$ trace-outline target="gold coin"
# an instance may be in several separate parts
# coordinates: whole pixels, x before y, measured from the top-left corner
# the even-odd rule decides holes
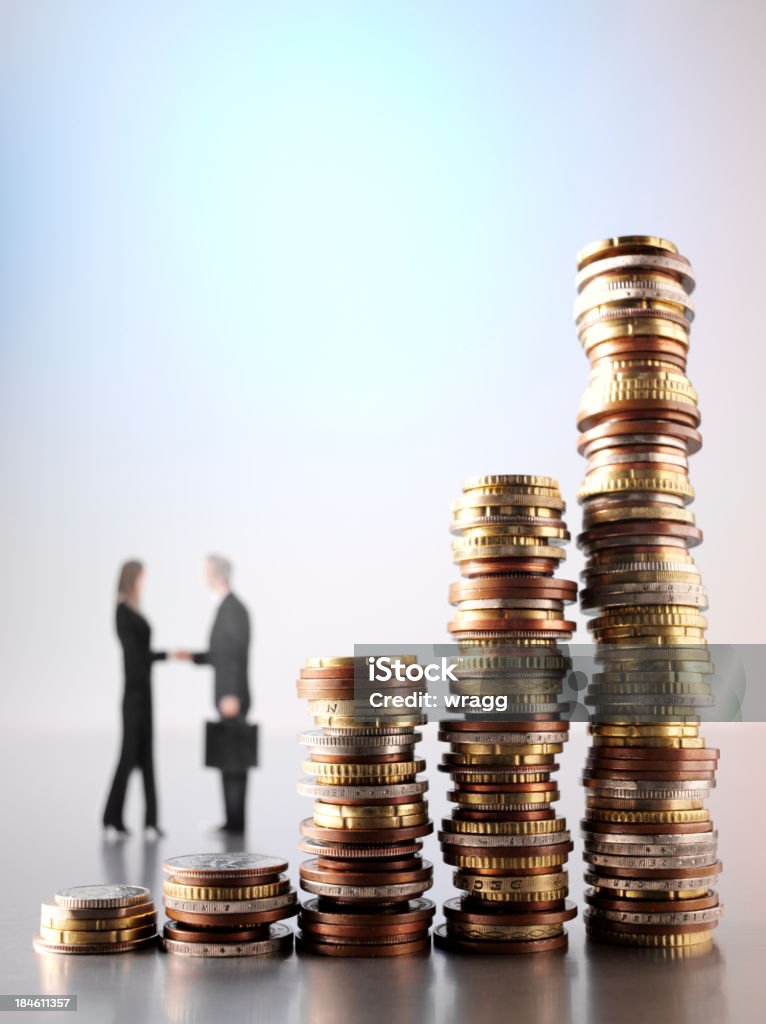
[[[41,927],[61,932],[78,931],[86,931],[90,932],[101,931],[120,931],[126,929],[133,929],[156,924],[156,912],[152,911],[137,915],[114,918],[74,918],[54,917],[49,914],[41,913]]]
[[[397,816],[424,813],[427,809],[427,804],[424,800],[394,805],[353,805],[331,804],[316,799],[314,803],[314,815],[321,814],[327,817],[340,817],[359,818]]]
[[[41,926],[39,935],[42,939],[49,943],[78,945],[85,944],[109,944],[151,938],[156,932],[156,924],[152,923],[139,927],[107,931],[91,930],[66,930]]]
[[[465,855],[457,853],[451,854],[444,853],[445,863],[464,869],[485,870],[522,870],[532,868],[555,868],[567,864],[568,854],[555,854],[537,855],[528,857],[486,856]]]
[[[419,759],[414,761],[374,763],[329,763],[309,761],[303,761],[302,766],[305,773],[312,776],[319,776],[329,778],[392,778],[412,776],[425,770],[426,764],[424,760]]]
[[[468,805],[476,804],[481,805],[512,806],[518,804],[546,804],[558,800],[560,795],[557,789],[544,792],[500,793],[478,793],[453,791],[450,799],[457,803]]]
[[[365,830],[413,827],[427,823],[428,819],[427,814],[417,814],[395,817],[389,817],[373,819],[355,818],[341,818],[324,816],[315,813],[313,818],[314,826],[325,828],[341,828],[351,830],[360,829]]]
[[[208,886],[190,885],[167,879],[163,881],[163,891],[166,896],[176,899],[215,901],[232,901],[249,900],[274,897],[289,892],[290,888],[290,880],[285,878],[281,878],[276,882],[238,886]]]
[[[452,832],[467,834],[500,835],[528,835],[545,834],[566,831],[566,819],[562,818],[555,819],[522,821],[499,822],[489,821],[465,821],[454,819],[445,820],[444,825]]]
[[[696,738],[698,734],[698,726],[681,724],[650,724],[642,725],[624,724],[597,723],[590,726],[591,733],[595,736],[630,737],[640,738],[649,737],[673,737]]]
[[[453,882],[456,887],[473,894],[500,893],[526,893],[559,890],[568,886],[568,875],[566,871],[554,872],[546,874],[513,876],[489,876],[476,874],[466,871],[458,870],[453,873]]]
[[[469,939],[480,939],[500,941],[530,941],[556,937],[562,934],[564,930],[562,924],[514,926],[502,925],[465,924],[455,921],[450,921],[448,925],[449,934]]]
[[[626,810],[602,808],[592,808],[587,811],[587,818],[590,820],[623,824],[643,824],[647,823],[662,824],[680,824],[706,822],[710,820],[710,814],[708,810],[703,808],[680,810]]]

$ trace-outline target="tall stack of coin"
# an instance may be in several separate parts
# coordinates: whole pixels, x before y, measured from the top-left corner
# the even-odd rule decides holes
[[[33,939],[35,951],[71,954],[108,954],[135,951],[156,943],[157,933],[155,907],[149,890],[141,886],[120,884],[104,885],[99,884],[74,887],[56,891],[53,904],[41,904],[40,934]]]
[[[289,926],[277,922],[297,914],[297,896],[285,874],[289,863],[277,857],[243,852],[220,852],[176,856],[164,862],[163,901],[168,919],[163,930],[161,946],[167,953],[203,957],[235,957],[261,955],[286,951],[292,948],[293,934]]]
[[[445,862],[455,867],[454,883],[465,894],[444,904],[446,923],[437,928],[434,941],[445,949],[480,953],[515,954],[567,948],[565,922],[577,914],[574,905],[565,899],[568,892],[567,859],[572,846],[564,817],[556,817],[553,805],[560,795],[551,775],[558,767],[554,759],[568,737],[567,723],[561,720],[558,696],[570,660],[556,643],[570,639],[575,624],[565,618],[564,606],[576,599],[576,583],[553,578],[570,535],[562,518],[565,507],[556,481],[547,476],[483,476],[465,482],[462,496],[453,507],[453,556],[464,578],[451,586],[450,601],[458,608],[449,628],[461,652],[456,661],[451,692],[469,697],[504,698],[508,703],[502,714],[480,709],[461,720],[441,721],[440,737],[451,745],[439,769],[449,773],[455,786],[448,797],[456,806],[439,835]]]
[[[379,718],[371,718],[360,691],[355,702],[354,657],[309,658],[298,679],[298,697],[307,698],[316,727],[299,738],[310,754],[302,766],[309,778],[298,784],[298,792],[314,799],[314,815],[301,823],[301,849],[313,856],[300,867],[301,887],[314,897],[301,905],[297,949],[329,956],[391,956],[420,952],[430,949],[429,926],[435,910],[433,902],[421,897],[432,886],[432,865],[421,858],[422,838],[433,830],[424,796],[429,784],[416,778],[425,768],[425,762],[415,756],[415,746],[422,736],[414,728],[425,720],[420,710],[381,710]],[[405,666],[415,661],[411,656],[400,656],[391,660]],[[411,693],[414,687],[409,686],[401,692]]]
[[[591,938],[610,943],[680,949],[709,945],[721,910],[714,887],[719,871],[715,832],[704,802],[713,786],[718,755],[699,735],[699,712],[714,702],[710,680],[713,667],[705,640],[707,595],[690,551],[703,537],[688,506],[694,495],[688,476],[688,456],[701,448],[696,394],[685,372],[693,305],[694,274],[688,261],[671,242],[652,236],[624,236],[594,243],[579,253],[575,312],[578,334],[591,363],[591,378],[578,412],[579,450],[587,459],[586,478],[578,496],[583,506],[583,531],[578,541],[587,558],[581,599],[596,645],[596,670],[588,692],[593,740],[584,774],[588,800],[584,827],[587,891],[586,927]]]

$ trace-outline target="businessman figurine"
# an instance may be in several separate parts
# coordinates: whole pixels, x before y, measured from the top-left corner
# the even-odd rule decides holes
[[[234,719],[245,720],[250,704],[248,673],[248,661],[250,638],[250,621],[247,609],[230,588],[232,569],[230,561],[218,555],[211,555],[206,559],[205,568],[206,582],[219,601],[210,636],[208,651],[197,653],[178,652],[176,656],[199,665],[213,666],[215,704],[222,719]],[[231,833],[244,833],[247,778],[247,769],[232,771],[222,769],[222,776],[226,821],[217,831]]]

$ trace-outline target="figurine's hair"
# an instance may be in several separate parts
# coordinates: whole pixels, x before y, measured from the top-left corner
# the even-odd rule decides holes
[[[214,572],[224,583],[229,584],[231,580],[232,572],[233,567],[231,561],[222,556],[214,554],[208,554],[208,560]]]
[[[137,560],[127,560],[121,567],[118,579],[117,592],[118,600],[132,602],[135,596],[136,583],[144,568],[143,564]]]

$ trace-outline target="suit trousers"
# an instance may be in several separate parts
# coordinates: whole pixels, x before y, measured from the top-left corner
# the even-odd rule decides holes
[[[142,771],[145,799],[145,827],[157,826],[157,804],[153,762],[152,720],[150,715],[138,719],[134,716],[124,716],[122,746],[112,785],[103,815],[103,825],[124,828],[123,811],[129,777],[134,768],[138,768]]]
[[[232,831],[245,832],[245,813],[247,782],[247,771],[229,771],[222,771],[222,780],[226,820],[226,827]]]

